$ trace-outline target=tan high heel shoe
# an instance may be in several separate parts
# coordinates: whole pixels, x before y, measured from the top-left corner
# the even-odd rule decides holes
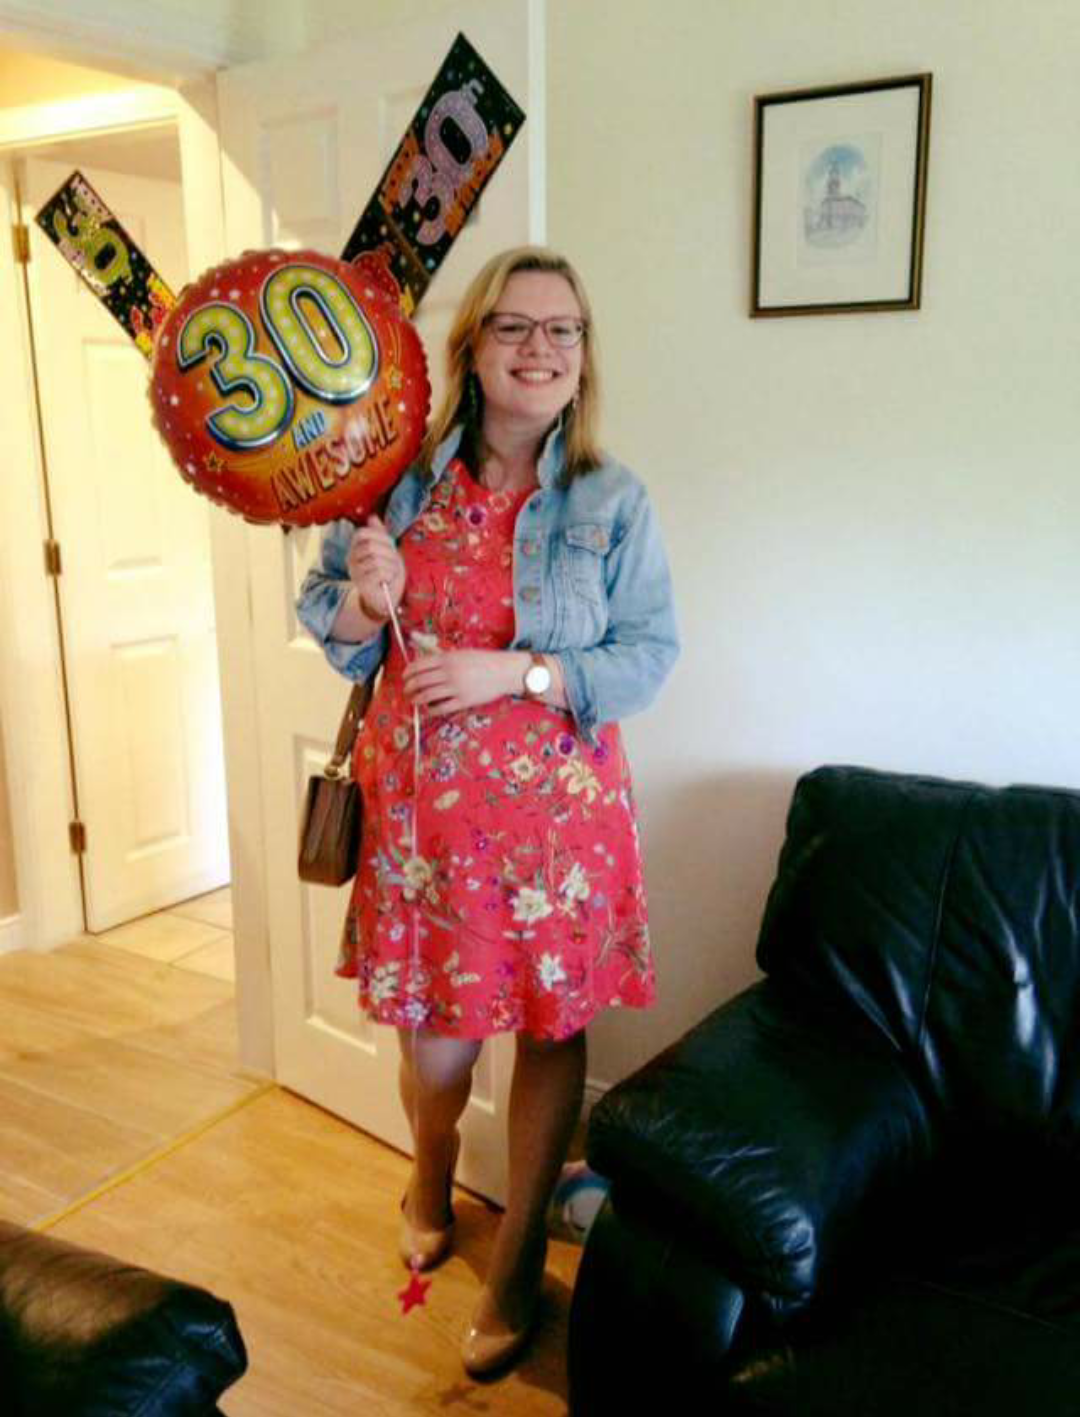
[[[489,1291],[484,1287],[461,1346],[461,1355],[466,1372],[473,1377],[486,1377],[510,1366],[523,1352],[534,1330],[541,1305],[541,1293],[546,1261],[547,1243],[546,1238],[543,1243],[537,1278],[529,1313],[523,1325],[516,1329],[504,1328],[494,1332],[483,1328],[476,1323],[475,1316],[484,1306]]]
[[[423,1271],[431,1269],[447,1256],[452,1246],[455,1219],[452,1207],[452,1189],[461,1143],[460,1133],[456,1130],[446,1184],[446,1208],[451,1217],[448,1225],[442,1229],[428,1230],[414,1225],[404,1213],[408,1193],[402,1198],[401,1207],[402,1212],[399,1235],[399,1252],[406,1267]]]
[[[539,1306],[537,1301],[525,1325],[520,1329],[494,1333],[488,1332],[471,1323],[468,1328],[462,1344],[461,1355],[466,1372],[473,1377],[487,1376],[511,1365],[523,1351],[531,1335]]]

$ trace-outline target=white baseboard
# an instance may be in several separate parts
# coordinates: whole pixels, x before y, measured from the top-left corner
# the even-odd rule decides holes
[[[24,947],[23,933],[23,920],[21,915],[13,915],[0,919],[0,955],[15,951]]]

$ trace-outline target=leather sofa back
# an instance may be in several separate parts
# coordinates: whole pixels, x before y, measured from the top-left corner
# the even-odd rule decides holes
[[[1033,787],[1000,788],[844,767],[827,767],[804,776],[796,787],[776,880],[769,897],[758,946],[758,963],[776,982],[853,1006],[874,1023],[907,1059],[931,1101],[966,1125],[1035,1133],[1076,1151],[1080,1140],[1080,793]]]

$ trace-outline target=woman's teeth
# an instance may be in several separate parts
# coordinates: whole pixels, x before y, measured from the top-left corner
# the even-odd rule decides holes
[[[555,378],[555,371],[523,370],[514,371],[514,377],[525,382],[536,383],[547,382]]]

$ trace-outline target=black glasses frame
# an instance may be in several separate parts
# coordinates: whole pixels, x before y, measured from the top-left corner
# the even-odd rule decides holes
[[[483,320],[483,326],[490,329],[495,339],[501,344],[512,346],[524,344],[531,338],[533,332],[538,326],[543,329],[545,337],[553,347],[565,349],[577,347],[583,341],[588,329],[588,322],[580,317],[551,317],[539,320],[515,312],[499,311],[491,311]],[[515,321],[528,327],[520,338],[506,338],[499,332],[496,322],[501,319]],[[578,331],[575,339],[570,343],[561,343],[551,335],[551,326],[566,325],[576,326]]]

